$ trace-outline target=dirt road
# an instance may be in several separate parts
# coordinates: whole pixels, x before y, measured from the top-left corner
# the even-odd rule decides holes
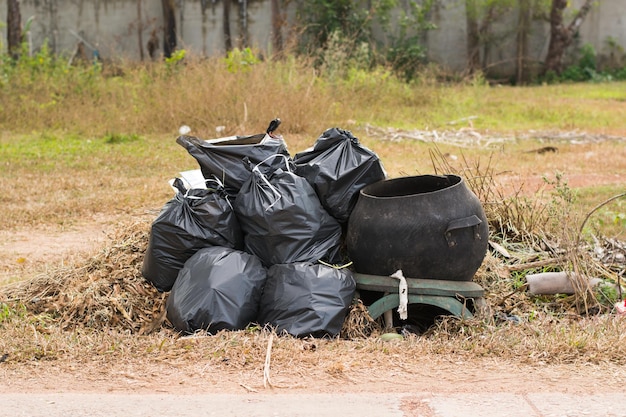
[[[314,369],[303,375],[298,369],[272,369],[273,388],[264,386],[260,366],[246,371],[213,372],[199,363],[150,363],[140,360],[97,367],[88,361],[68,366],[51,362],[24,364],[5,362],[0,365],[0,415],[42,417],[97,416],[328,416],[468,417],[514,416],[535,417],[560,416],[626,416],[626,397],[623,385],[625,367],[608,364],[553,364],[527,365],[512,361],[479,358],[463,361],[442,357],[425,358],[418,366],[406,367],[401,364],[372,372],[352,368],[335,377],[323,370]]]
[[[499,392],[438,395],[431,393],[391,393],[387,394],[357,393],[318,394],[310,393],[278,394],[215,394],[199,393],[190,395],[158,394],[63,393],[47,394],[0,394],[3,416],[52,417],[88,416],[153,417],[249,416],[286,417],[362,417],[366,416],[405,417],[502,417],[540,417],[557,416],[580,417],[626,417],[626,397],[621,393],[607,393],[592,395],[575,395],[556,392],[538,392],[523,395]]]

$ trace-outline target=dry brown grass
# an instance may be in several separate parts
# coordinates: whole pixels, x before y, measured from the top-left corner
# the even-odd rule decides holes
[[[71,75],[52,80],[43,77],[32,82],[16,82],[0,93],[6,110],[0,118],[0,125],[11,124],[19,131],[23,124],[34,130],[63,129],[71,126],[70,131],[85,135],[101,135],[107,132],[141,132],[145,134],[162,134],[169,131],[175,132],[182,123],[192,126],[195,134],[201,137],[214,137],[216,126],[225,126],[224,135],[263,130],[269,121],[278,116],[289,121],[289,132],[302,133],[335,119],[331,89],[319,84],[314,69],[301,62],[268,62],[257,65],[252,71],[230,72],[220,59],[203,60],[190,58],[183,63],[169,68],[163,65],[133,66],[128,64],[117,76],[95,75],[89,77],[74,70]],[[21,96],[28,96],[29,100],[21,100]]]
[[[200,361],[212,369],[236,370],[262,363],[271,331],[253,327],[245,331],[223,332],[213,336],[180,337],[164,320],[164,295],[157,292],[141,276],[140,271],[149,229],[149,222],[121,224],[108,243],[95,255],[41,275],[33,280],[5,286],[0,294],[2,309],[0,351],[8,353],[10,362],[22,362],[54,360],[73,363],[87,360],[124,362],[140,355],[147,361]],[[310,367],[323,367],[329,375],[340,374],[355,366],[386,366],[400,353],[410,363],[432,355],[474,358],[489,357],[534,364],[548,361],[553,364],[566,363],[624,364],[626,356],[626,320],[612,314],[583,316],[565,299],[533,299],[522,291],[513,291],[505,262],[489,254],[476,279],[486,290],[490,313],[469,320],[447,317],[440,320],[422,336],[407,334],[402,342],[384,342],[380,339],[381,325],[370,319],[362,305],[356,304],[347,318],[341,338],[330,340],[298,339],[283,335],[273,341],[272,361],[277,367],[300,369],[304,372]],[[301,355],[308,350],[316,350],[315,356]]]
[[[600,277],[617,286],[617,297],[621,298],[621,277],[624,273],[624,262],[601,263],[593,253],[599,251],[614,251],[624,257],[623,247],[611,248],[610,241],[599,242],[603,238],[602,231],[596,236],[583,227],[596,209],[584,212],[585,208],[576,204],[576,191],[570,188],[562,174],[558,173],[553,181],[545,177],[543,186],[530,194],[520,186],[516,189],[508,190],[497,183],[491,158],[485,164],[479,159],[469,161],[463,157],[459,163],[453,164],[436,146],[431,152],[431,158],[435,172],[444,173],[455,173],[462,176],[483,204],[489,224],[491,244],[494,250],[493,254],[500,257],[500,262],[489,256],[483,266],[494,273],[476,277],[487,288],[497,281],[494,277],[504,278],[510,284],[514,274],[518,274],[517,283],[512,287],[521,292],[525,289],[520,280],[521,274],[533,272],[564,271],[571,273],[575,294],[569,297],[558,297],[551,303],[559,313],[587,314],[599,312],[610,312],[614,306],[589,285],[589,278]],[[509,306],[504,309],[507,313],[511,312],[510,302],[516,298],[507,296],[495,304],[499,307]],[[626,196],[623,192],[608,199],[606,204]],[[500,291],[498,296],[502,297],[504,293]],[[618,227],[618,237],[622,233]],[[593,237],[595,244],[589,242]]]
[[[489,252],[474,280],[486,290],[487,312],[470,320],[447,317],[441,319],[422,336],[408,334],[401,342],[384,342],[380,339],[382,324],[371,319],[362,304],[355,304],[347,318],[340,338],[331,340],[300,340],[285,335],[274,340],[271,362],[285,370],[293,366],[298,356],[298,368],[304,372],[307,367],[323,367],[328,375],[337,376],[358,365],[387,366],[395,355],[409,355],[409,363],[425,356],[480,358],[498,358],[526,363],[624,363],[626,320],[612,313],[608,306],[600,306],[587,290],[572,296],[533,297],[524,291],[523,273],[545,267],[562,268],[571,265],[572,259],[587,274],[596,274],[601,268],[586,252],[567,253],[569,239],[552,248],[544,247],[554,237],[545,226],[549,211],[543,204],[550,204],[550,198],[539,198],[530,206],[525,206],[520,196],[504,196],[493,180],[492,166],[464,159],[458,168],[450,165],[446,156],[435,147],[431,156],[435,171],[458,172],[464,176],[480,198],[486,202],[490,219],[503,231],[519,230],[525,233],[498,235],[511,256],[507,258],[497,251]],[[164,319],[165,295],[160,294],[143,279],[140,272],[151,222],[147,220],[120,223],[99,252],[56,268],[50,267],[33,279],[15,283],[1,288],[0,301],[2,308],[0,324],[4,336],[0,341],[0,352],[6,352],[11,363],[52,360],[71,363],[89,360],[127,362],[139,356],[148,361],[202,361],[213,369],[242,369],[263,361],[270,331],[252,327],[246,331],[220,333],[214,336],[180,337]],[[318,352],[309,362],[302,362],[301,353],[313,349]],[[610,278],[618,271],[603,271]],[[539,212],[528,215],[528,209]],[[511,209],[519,213],[512,217]]]
[[[492,88],[485,84],[441,85],[431,81],[437,78],[424,75],[425,81],[410,85],[400,82],[383,69],[371,72],[357,72],[347,79],[333,80],[326,78],[308,60],[291,57],[280,60],[269,59],[239,70],[230,70],[221,58],[205,59],[189,55],[175,66],[157,62],[147,65],[126,64],[112,71],[108,67],[101,73],[90,67],[39,68],[34,64],[12,75],[0,90],[0,101],[4,104],[0,119],[0,129],[21,132],[56,130],[88,136],[98,136],[110,132],[158,134],[174,131],[183,123],[192,127],[196,136],[213,136],[216,126],[225,126],[225,135],[262,130],[270,119],[279,117],[286,121],[285,132],[293,134],[311,134],[350,120],[377,125],[442,129],[451,121],[474,116],[476,128],[509,131],[536,129],[590,129],[597,132],[623,135],[624,101],[622,83],[532,87],[526,88],[504,87]]]
[[[96,255],[67,266],[41,274],[34,279],[13,284],[5,289],[7,300],[17,302],[35,315],[43,315],[54,319],[63,330],[80,326],[95,329],[115,328],[141,334],[151,332],[160,327],[164,318],[162,314],[165,296],[157,292],[141,275],[141,267],[147,244],[148,235],[146,222],[124,225],[111,237],[108,245]]]

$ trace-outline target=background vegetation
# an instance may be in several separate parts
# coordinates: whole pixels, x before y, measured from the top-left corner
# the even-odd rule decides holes
[[[267,121],[278,115],[285,121],[283,128],[288,133],[315,133],[325,126],[352,121],[359,124],[435,129],[445,127],[449,122],[472,116],[474,127],[510,132],[532,129],[591,129],[609,134],[621,129],[621,103],[624,99],[623,83],[584,85],[544,84],[526,88],[493,87],[479,74],[453,82],[443,80],[436,68],[427,67],[409,83],[384,67],[365,69],[350,65],[350,60],[337,63],[342,73],[319,70],[313,61],[293,56],[278,60],[259,61],[251,50],[233,50],[226,58],[199,59],[180,53],[160,64],[94,64],[69,65],[64,58],[53,55],[45,48],[31,57],[24,54],[16,61],[6,56],[0,57],[0,127],[16,132],[39,130],[58,130],[89,136],[122,133],[175,133],[181,124],[188,124],[200,136],[213,137],[216,126],[224,126],[223,134],[262,129]]]

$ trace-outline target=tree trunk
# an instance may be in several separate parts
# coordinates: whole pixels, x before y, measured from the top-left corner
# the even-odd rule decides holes
[[[162,0],[163,15],[164,21],[164,29],[163,50],[165,58],[170,58],[172,54],[176,49],[177,44],[176,35],[176,28],[175,7],[174,0]]]
[[[528,54],[529,45],[528,44],[528,38],[530,30],[531,14],[531,9],[530,0],[519,0],[519,12],[518,25],[516,39],[516,85],[524,85],[528,80],[527,67],[526,62]]]
[[[272,46],[274,50],[274,53],[278,53],[282,52],[283,46],[282,29],[283,23],[283,19],[279,0],[271,0],[271,11],[272,33]]]
[[[544,65],[544,74],[550,71],[560,74],[562,70],[562,62],[565,51],[571,44],[580,27],[590,10],[594,0],[586,0],[572,22],[567,26],[565,26],[563,15],[568,4],[568,0],[552,0],[550,16],[550,39],[547,56]]]
[[[17,59],[19,56],[22,40],[21,19],[19,0],[8,0],[7,21],[7,39],[8,51],[12,58]]]
[[[466,48],[467,48],[467,71],[470,75],[481,69],[480,68],[480,38],[478,18],[478,8],[475,0],[466,0],[465,4],[466,6],[466,16],[467,38]]]
[[[223,0],[223,25],[224,43],[226,52],[232,51],[232,43],[230,25],[230,0]]]
[[[142,16],[142,11],[141,4],[142,0],[137,0],[137,5],[138,23],[137,27],[138,43],[140,55],[140,60],[142,61],[144,60],[143,41],[142,33],[143,29]]]
[[[244,48],[249,46],[248,21],[248,0],[239,0],[239,14],[240,30],[240,34],[238,42],[240,48]]]
[[[467,69],[470,75],[477,71],[486,69],[489,62],[490,45],[492,41],[491,32],[492,23],[497,20],[501,12],[496,3],[484,6],[477,0],[466,0],[467,49],[468,60]],[[483,58],[481,64],[481,49]]]
[[[495,5],[492,4],[488,6],[487,12],[478,29],[478,36],[479,48],[483,48],[483,58],[481,68],[483,71],[487,68],[489,64],[492,40],[491,32],[492,24],[498,17],[498,12]]]

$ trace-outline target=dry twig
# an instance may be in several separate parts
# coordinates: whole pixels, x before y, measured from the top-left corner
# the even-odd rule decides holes
[[[271,353],[273,341],[274,334],[272,333],[269,338],[267,347],[265,360],[263,374],[263,383],[265,388],[268,388],[268,385],[271,389],[273,387],[270,378],[270,371]]]

